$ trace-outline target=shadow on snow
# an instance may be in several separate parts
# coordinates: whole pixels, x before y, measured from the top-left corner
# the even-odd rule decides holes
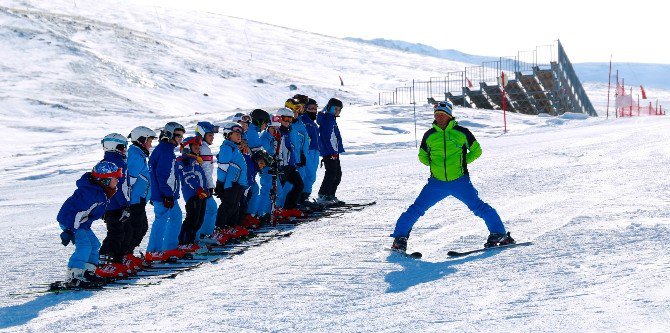
[[[57,306],[62,303],[70,301],[83,299],[91,296],[94,291],[79,291],[75,292],[69,292],[60,294],[50,293],[38,296],[38,297],[28,302],[22,304],[0,308],[0,329],[3,329],[15,326],[19,326],[27,323],[33,319],[37,318],[42,311],[51,307]]]
[[[390,253],[387,259],[388,262],[400,264],[403,270],[389,272],[384,279],[389,285],[386,291],[388,293],[395,293],[402,292],[414,286],[425,283],[437,280],[457,271],[454,266],[476,260],[484,259],[500,253],[500,251],[487,251],[477,255],[473,255],[457,259],[452,259],[439,262],[430,262],[419,259],[411,259],[396,253]]]

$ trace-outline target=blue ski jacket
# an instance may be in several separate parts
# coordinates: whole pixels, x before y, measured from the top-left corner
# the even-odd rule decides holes
[[[190,156],[184,155],[177,158],[177,175],[181,182],[181,190],[185,201],[190,200],[195,195],[198,188],[205,190],[207,189],[206,177],[203,169],[196,159]]]
[[[91,180],[91,174],[87,171],[76,183],[77,188],[74,192],[63,204],[58,213],[57,220],[64,228],[73,230],[82,229],[90,230],[92,222],[103,217],[106,210],[109,200],[103,188]]]
[[[254,152],[262,148],[262,143],[260,138],[261,132],[260,128],[256,125],[252,123],[253,124],[250,124],[248,129],[246,133],[247,135],[247,143],[251,151]]]
[[[292,166],[296,167],[297,161],[296,154],[297,150],[294,144],[294,140],[296,140],[294,132],[291,127],[287,127],[281,126],[279,130],[281,134],[281,139],[279,153],[277,157],[279,161],[278,165],[281,167]]]
[[[304,125],[306,130],[309,137],[309,143],[308,150],[319,150],[319,128],[315,121],[310,118],[307,114],[301,114],[300,119]]]
[[[161,141],[151,154],[149,160],[149,165],[151,185],[151,201],[158,202],[162,202],[164,197],[171,197],[176,201],[180,195],[180,184],[176,172],[176,156],[174,151],[176,146],[166,141]]]
[[[276,158],[275,154],[277,145],[277,141],[273,135],[268,131],[266,131],[262,133],[261,138],[262,146],[265,151],[272,157],[276,159]]]
[[[256,182],[256,176],[258,172],[257,164],[253,162],[251,155],[247,154],[243,154],[247,167],[247,182],[248,186],[250,186],[254,183]]]
[[[238,147],[233,141],[228,140],[224,140],[221,146],[217,159],[218,164],[217,175],[217,182],[223,183],[224,189],[232,187],[233,183],[238,183],[243,187],[250,186],[247,182],[247,167],[245,159]]]
[[[301,120],[299,116],[296,121],[292,123],[291,127],[292,137],[293,142],[296,152],[296,164],[303,163],[302,157],[307,155],[309,148],[310,142],[310,138],[305,125]]]
[[[112,163],[123,170],[123,178],[119,178],[118,181],[117,190],[115,194],[112,198],[107,206],[107,211],[122,209],[127,207],[130,201],[130,197],[129,186],[127,182],[127,165],[125,156],[115,152],[105,152],[104,154],[103,161],[107,161]]]
[[[131,145],[128,150],[128,169],[127,174],[130,191],[130,204],[135,204],[140,203],[142,199],[146,200],[150,197],[151,187],[149,167],[147,161],[148,155],[143,148],[141,148],[135,145]]]
[[[320,139],[319,144],[320,156],[329,156],[341,153],[345,151],[342,144],[342,140],[335,116],[332,113],[326,112],[325,108],[317,115],[317,122],[319,125],[319,133]]]

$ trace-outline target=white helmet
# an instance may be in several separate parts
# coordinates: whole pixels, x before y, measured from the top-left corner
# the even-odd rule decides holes
[[[134,129],[131,132],[128,137],[133,142],[137,142],[141,144],[144,144],[148,138],[156,138],[157,136],[156,132],[149,128],[144,126],[139,126]]]
[[[291,110],[291,109],[284,107],[285,108],[281,108],[277,111],[277,115],[281,117],[283,116],[287,116],[294,117],[294,111]]]
[[[116,133],[112,133],[105,136],[101,141],[103,148],[104,152],[116,152],[121,154],[125,154],[125,149],[126,151],[128,145],[128,141],[126,137],[120,134]]]
[[[250,118],[252,117],[247,114],[241,113],[237,113],[233,116],[232,121],[235,122],[241,122],[250,123],[252,119]]]
[[[173,139],[175,130],[179,130],[185,133],[186,132],[183,126],[180,124],[176,122],[168,122],[165,126],[163,130],[161,131],[159,139],[161,139],[161,140],[165,138],[169,139]]]
[[[224,137],[227,137],[230,133],[237,132],[243,135],[244,131],[244,130],[241,125],[235,122],[228,122],[230,123],[226,123],[223,127],[223,133]]]

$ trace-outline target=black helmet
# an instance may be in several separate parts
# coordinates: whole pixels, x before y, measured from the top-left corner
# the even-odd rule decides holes
[[[266,164],[267,165],[271,165],[273,161],[273,158],[265,151],[261,149],[258,150],[253,152],[252,155],[252,160],[257,163],[260,160],[264,160]]]
[[[326,108],[329,108],[330,106],[334,106],[338,107],[343,108],[343,104],[340,100],[335,98],[331,98],[328,102]]]
[[[297,94],[293,96],[293,99],[297,100],[299,103],[300,104],[304,105],[308,103],[309,99],[309,97],[305,95],[299,94]]]
[[[264,110],[260,109],[254,109],[250,114],[252,121],[252,123],[258,126],[260,126],[265,123],[270,123],[270,117],[269,113]]]

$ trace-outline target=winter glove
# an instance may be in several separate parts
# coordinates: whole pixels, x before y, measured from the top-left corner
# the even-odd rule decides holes
[[[214,188],[210,188],[209,190],[209,194],[212,198],[213,197],[215,193],[215,189]]]
[[[71,241],[73,245],[74,243],[75,245],[75,234],[73,230],[69,229],[65,230],[60,234],[61,242],[64,245],[62,246],[67,246]]]
[[[196,191],[196,195],[201,199],[204,199],[208,197],[208,192],[206,191],[202,188],[198,188]]]
[[[304,167],[306,165],[306,161],[307,159],[305,154],[301,152],[301,162],[297,164],[297,167]]]
[[[202,157],[198,156],[195,157],[197,158],[195,158],[199,165],[202,165],[203,161]]]
[[[163,197],[163,203],[165,207],[166,208],[170,209],[174,207],[174,197]]]
[[[124,223],[128,220],[130,216],[130,212],[129,207],[126,207],[123,211],[119,220],[119,222]]]

